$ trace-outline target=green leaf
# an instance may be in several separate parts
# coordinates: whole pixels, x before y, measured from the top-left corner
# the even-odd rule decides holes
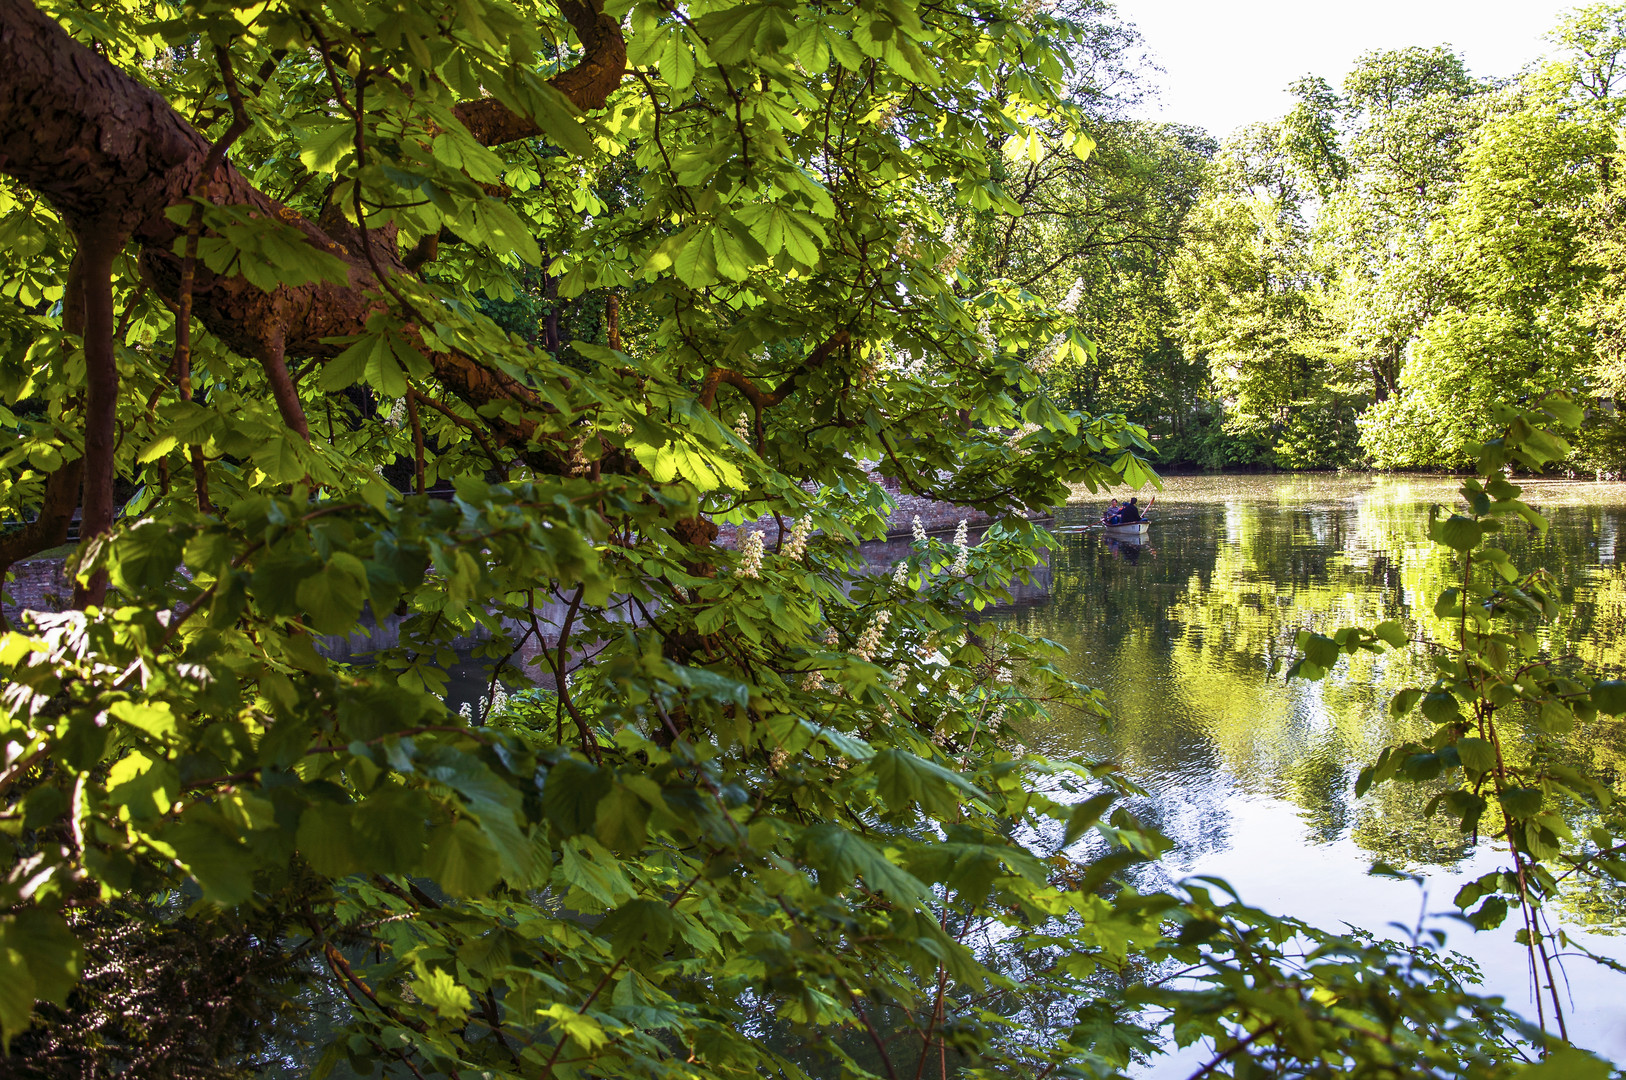
[[[486,895],[497,883],[500,876],[500,863],[496,852],[486,834],[468,818],[460,818],[454,822],[437,827],[431,831],[429,844],[424,861],[425,872],[451,896],[465,898]]]
[[[597,934],[612,941],[613,955],[619,959],[637,952],[657,957],[664,954],[676,928],[676,920],[669,904],[657,900],[639,899],[624,904],[610,912],[597,927]]]
[[[423,793],[398,786],[382,785],[364,800],[351,808],[349,816],[356,856],[371,871],[390,874],[404,874],[417,870],[423,860],[427,837],[427,823],[430,801]]]
[[[1496,755],[1494,747],[1489,741],[1475,737],[1464,737],[1457,740],[1456,745],[1459,756],[1464,766],[1478,773],[1491,772],[1496,766]]]
[[[412,988],[417,997],[437,1012],[440,1016],[457,1024],[465,1022],[473,1004],[471,996],[467,988],[459,984],[450,972],[439,968],[425,969],[412,983]]]
[[[973,786],[951,770],[906,751],[887,748],[876,753],[866,766],[876,781],[877,793],[885,806],[893,812],[899,812],[914,803],[919,803],[923,810],[946,820],[958,816],[962,799],[977,799],[982,794]]]
[[[253,874],[256,868],[253,852],[219,827],[215,816],[199,814],[194,807],[187,820],[163,830],[161,834],[163,841],[173,847],[181,861],[201,888],[204,900],[226,908],[246,902],[253,894]]]
[[[1389,710],[1390,715],[1397,717],[1403,716],[1412,711],[1423,696],[1423,691],[1416,688],[1406,688],[1395,694],[1390,703]]]
[[[836,893],[861,878],[870,889],[902,902],[928,907],[931,895],[920,881],[895,865],[878,849],[856,834],[834,823],[822,823],[808,828],[801,836],[799,845],[818,877],[819,887],[827,893]]]
[[[1324,635],[1302,632],[1298,636],[1298,645],[1304,651],[1305,657],[1308,661],[1323,669],[1330,669],[1337,664],[1341,651],[1337,643]]]
[[[179,774],[167,759],[150,757],[139,751],[134,751],[117,761],[108,772],[108,798],[111,803],[127,807],[131,816],[137,820],[146,820],[166,815],[180,792]]]
[[[64,1006],[71,990],[77,985],[83,960],[83,951],[78,940],[61,915],[54,911],[38,907],[27,907],[19,911],[14,919],[0,923],[0,947],[14,950],[22,956],[33,984],[32,994],[36,999]],[[0,1015],[6,1007],[0,1003]],[[0,982],[6,977],[0,973]]]
[[[1509,817],[1518,820],[1526,820],[1540,813],[1543,803],[1543,796],[1540,790],[1521,787],[1513,787],[1505,790],[1498,797],[1500,804]]]
[[[1573,1047],[1559,1047],[1549,1052],[1544,1059],[1526,1067],[1514,1074],[1520,1080],[1607,1080],[1615,1074],[1613,1065],[1584,1050]]]
[[[1485,536],[1485,527],[1477,521],[1459,514],[1454,514],[1442,521],[1430,522],[1428,535],[1436,541],[1459,551],[1472,551]]]
[[[1406,647],[1408,640],[1404,625],[1397,621],[1386,621],[1379,624],[1374,631],[1376,637],[1397,649]]]
[[[1422,710],[1426,718],[1437,724],[1448,723],[1460,717],[1460,707],[1455,697],[1450,693],[1439,691],[1432,691],[1422,696]]]
[[[566,758],[549,769],[542,787],[541,802],[544,815],[567,837],[596,830],[598,804],[610,791],[613,785],[613,777],[609,772],[577,758]]]
[[[1063,842],[1065,846],[1070,846],[1099,821],[1101,817],[1119,796],[1116,792],[1106,791],[1095,795],[1074,807],[1069,817]]]
[[[631,856],[643,848],[646,840],[646,828],[650,810],[645,801],[627,786],[617,783],[598,801],[595,814],[595,835],[609,849]]]
[[[296,843],[301,854],[317,873],[330,878],[340,878],[360,870],[349,805],[320,801],[305,809],[301,816],[296,836]]]
[[[29,1027],[35,998],[35,984],[23,954],[14,947],[0,945],[0,1036],[4,1037],[5,1049],[9,1055],[10,1040]]]
[[[1626,712],[1626,681],[1618,680],[1602,680],[1593,684],[1590,694],[1590,699],[1594,707],[1599,711],[1609,715],[1620,715]]]
[[[322,633],[342,635],[354,629],[368,595],[366,567],[359,559],[347,552],[335,552],[317,573],[300,581],[296,591],[297,602],[305,614],[307,623]]]
[[[123,701],[113,704],[107,712],[111,718],[136,729],[155,739],[166,740],[177,732],[177,720],[168,703],[162,701],[148,702]]]

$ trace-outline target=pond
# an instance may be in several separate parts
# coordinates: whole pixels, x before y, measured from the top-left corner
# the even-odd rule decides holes
[[[1432,603],[1450,571],[1448,557],[1425,538],[1428,506],[1454,503],[1457,483],[1446,478],[1328,476],[1171,477],[1158,497],[1149,544],[1133,549],[1089,533],[1065,535],[1053,557],[1050,599],[1006,614],[1016,626],[1067,645],[1078,678],[1109,693],[1115,713],[1108,725],[1066,714],[1022,735],[1029,746],[1048,754],[1115,759],[1149,794],[1131,809],[1167,833],[1177,846],[1156,872],[1172,880],[1196,874],[1225,877],[1247,902],[1335,930],[1347,923],[1397,937],[1419,923],[1448,933],[1447,947],[1476,960],[1488,991],[1534,1017],[1524,951],[1512,942],[1513,926],[1480,933],[1451,917],[1459,885],[1502,864],[1488,843],[1476,847],[1447,823],[1421,815],[1429,794],[1413,786],[1386,785],[1356,800],[1354,777],[1384,746],[1415,733],[1385,711],[1393,692],[1422,678],[1419,656],[1353,657],[1323,683],[1283,682],[1296,631],[1405,619],[1410,627],[1433,631]],[[1553,651],[1618,675],[1626,666],[1626,565],[1617,562],[1617,541],[1626,531],[1626,484],[1535,483],[1524,496],[1553,520],[1547,537],[1510,540],[1515,559],[1548,567],[1561,583],[1564,613],[1546,633]],[[1581,958],[1567,959],[1572,1039],[1618,1061],[1626,1061],[1626,980]],[[1625,957],[1626,895],[1566,897],[1557,917],[1588,949],[1620,960]],[[1576,733],[1574,753],[1608,777],[1626,772],[1626,722],[1601,719]],[[1098,520],[1100,500],[1059,510],[1058,528]],[[1420,876],[1422,884],[1369,874],[1379,860]],[[1148,1075],[1188,1075],[1190,1059],[1183,1055]]]

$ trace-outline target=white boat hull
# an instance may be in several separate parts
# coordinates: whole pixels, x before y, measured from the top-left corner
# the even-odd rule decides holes
[[[1102,532],[1105,537],[1113,539],[1140,541],[1145,540],[1149,534],[1150,521],[1141,521],[1132,523],[1113,525],[1106,525],[1102,527]]]

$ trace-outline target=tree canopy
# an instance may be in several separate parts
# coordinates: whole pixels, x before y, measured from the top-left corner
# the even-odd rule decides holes
[[[1114,1076],[1161,1050],[1160,1028],[1232,1074],[1504,1076],[1602,1064],[1571,1050],[1531,1067],[1544,1037],[1466,986],[1452,960],[1418,943],[1335,935],[1241,905],[1212,883],[1154,890],[1133,875],[1167,843],[1117,804],[1134,786],[1110,764],[1053,760],[1021,745],[1023,723],[1049,709],[1104,710],[1099,695],[1065,677],[1054,647],[983,617],[1043,561],[1048,536],[1030,517],[1083,488],[1152,483],[1148,429],[1047,375],[1092,360],[1083,313],[1017,245],[991,247],[989,224],[1089,184],[1091,64],[1120,46],[1098,12],[1003,2],[494,0],[62,5],[0,0],[0,221],[8,254],[0,293],[2,566],[69,544],[70,604],[22,616],[1,638],[0,1038],[15,1075],[55,1076],[81,1061],[141,1075],[480,1076]],[[868,569],[852,542],[887,532],[891,487],[986,514],[980,538],[916,536],[898,566]],[[1184,194],[1104,212],[1112,254],[1165,248]],[[1125,160],[1193,163],[1199,137],[1115,128]],[[485,691],[458,710],[447,672],[464,659],[481,666]],[[1128,167],[1102,182],[1104,204],[1135,181]]]

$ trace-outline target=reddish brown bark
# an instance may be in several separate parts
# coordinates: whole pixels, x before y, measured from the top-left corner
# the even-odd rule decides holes
[[[87,381],[84,414],[85,431],[81,536],[87,539],[111,530],[114,510],[114,455],[116,443],[119,378],[116,361],[115,325],[112,285],[112,263],[124,246],[124,235],[86,225],[81,229],[75,270],[84,307],[83,339]],[[85,584],[75,586],[74,605],[80,607],[103,602],[107,585],[106,573],[99,571]]]
[[[548,81],[578,108],[584,111],[601,108],[625,75],[626,49],[618,21],[590,4],[572,0],[560,0],[559,7],[581,42],[585,55],[577,65]],[[546,134],[529,118],[514,113],[494,98],[457,105],[453,111],[468,130],[484,145],[493,146]]]

